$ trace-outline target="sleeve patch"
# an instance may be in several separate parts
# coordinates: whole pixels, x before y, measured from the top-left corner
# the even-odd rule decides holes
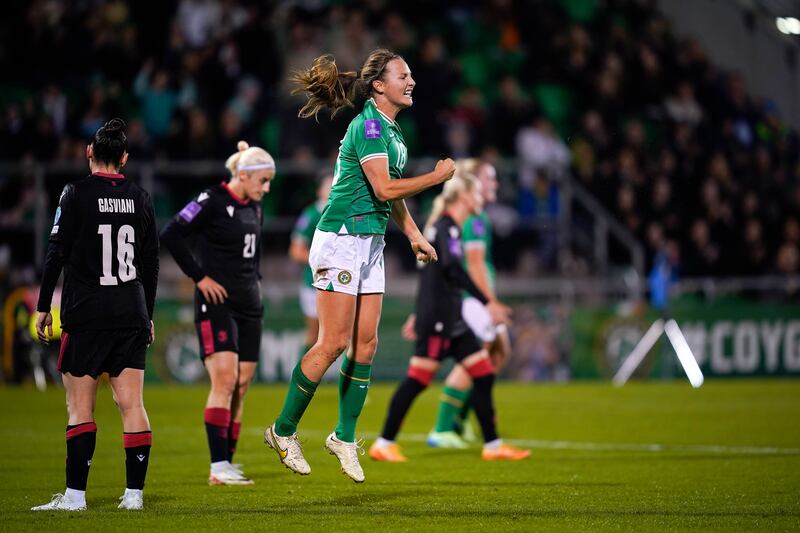
[[[381,137],[381,124],[380,119],[369,119],[364,121],[364,134],[366,139],[376,139]]]
[[[483,220],[479,219],[480,218],[475,218],[472,223],[472,230],[475,236],[483,237],[486,233],[486,226]]]
[[[53,225],[57,225],[61,215],[61,208],[60,206],[56,208],[54,220],[53,222]]]
[[[179,216],[186,222],[191,222],[203,208],[198,202],[193,200],[188,204],[179,212]]]

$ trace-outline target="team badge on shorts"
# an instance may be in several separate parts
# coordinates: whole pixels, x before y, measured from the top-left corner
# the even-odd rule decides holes
[[[341,271],[340,271],[338,275],[338,279],[339,283],[345,285],[349,284],[352,280],[352,275],[349,271],[343,270]]]

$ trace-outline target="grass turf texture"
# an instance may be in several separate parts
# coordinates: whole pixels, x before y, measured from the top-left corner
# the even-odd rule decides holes
[[[336,422],[336,386],[321,386],[299,429],[313,474],[304,478],[287,471],[262,442],[261,431],[277,415],[285,386],[256,386],[250,391],[237,458],[257,484],[251,487],[208,487],[208,456],[202,418],[206,390],[202,387],[152,386],[144,391],[154,431],[154,445],[142,513],[115,509],[124,488],[124,462],[120,421],[107,386],[100,389],[97,408],[98,440],[87,491],[87,513],[33,513],[27,510],[64,489],[64,398],[61,390],[0,389],[2,446],[0,457],[0,530],[225,530],[415,530],[638,530],[690,529],[719,530],[797,530],[800,518],[800,381],[713,381],[694,391],[685,382],[634,384],[616,390],[605,384],[533,385],[501,384],[495,392],[501,433],[508,438],[526,440],[534,446],[533,458],[522,463],[483,463],[477,449],[458,451],[428,449],[420,440],[433,424],[439,388],[428,391],[418,399],[407,419],[400,440],[411,462],[404,464],[378,464],[363,456],[367,482],[357,486],[340,473],[337,461],[323,450],[324,438]],[[357,433],[372,436],[380,429],[393,384],[373,384]]]

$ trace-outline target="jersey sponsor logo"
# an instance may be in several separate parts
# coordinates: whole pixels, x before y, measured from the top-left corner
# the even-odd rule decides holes
[[[342,284],[345,285],[349,284],[352,280],[352,275],[349,271],[345,270],[341,270],[343,271],[340,271],[337,277],[338,281]]]
[[[366,139],[376,139],[381,137],[381,123],[379,119],[369,119],[364,121],[364,133]]]
[[[448,243],[448,247],[450,252],[453,256],[458,256],[459,258],[462,254],[461,244],[459,239],[450,239]]]
[[[231,218],[233,217],[235,208],[233,206],[229,205],[226,208],[226,210]]]
[[[135,213],[135,203],[133,199],[115,198],[98,198],[98,208],[100,213]]]
[[[193,200],[188,204],[179,212],[179,216],[186,222],[191,222],[203,208],[198,202]]]

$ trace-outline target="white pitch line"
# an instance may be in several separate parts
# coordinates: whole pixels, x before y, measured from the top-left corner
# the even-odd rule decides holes
[[[800,448],[761,447],[755,446],[699,445],[680,445],[637,443],[613,443],[545,440],[515,439],[504,439],[505,441],[517,446],[538,449],[571,450],[584,451],[596,451],[659,452],[684,452],[693,453],[761,455],[800,455]],[[399,441],[424,442],[428,439],[426,434],[406,434],[400,433]],[[299,430],[299,436],[327,436],[327,432],[315,430]],[[358,433],[358,436],[370,439],[377,438],[377,433]],[[261,430],[252,430],[248,432],[262,434]]]

